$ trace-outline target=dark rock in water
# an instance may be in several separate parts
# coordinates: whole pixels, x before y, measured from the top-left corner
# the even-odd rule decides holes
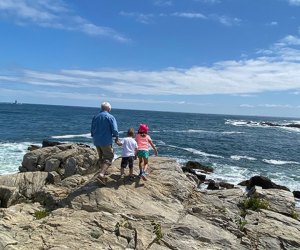
[[[30,145],[30,147],[29,145],[27,149],[30,151],[31,151],[41,148],[40,146],[36,145]]]
[[[195,173],[195,174],[200,181],[203,182],[205,181],[206,177],[206,175],[198,173]]]
[[[286,127],[299,128],[300,130],[300,124],[290,124],[286,125]]]
[[[248,189],[250,189],[255,186],[259,186],[263,188],[264,189],[280,189],[288,191],[290,191],[287,187],[279,185],[278,185],[273,182],[268,178],[263,176],[254,176],[250,178],[249,183],[247,186]]]
[[[275,123],[267,122],[261,122],[260,124],[263,126],[272,126],[272,127],[274,126],[279,127],[277,126],[282,126],[280,125]]]
[[[249,180],[244,180],[246,181],[243,181],[239,183],[238,184],[238,185],[243,186],[248,186],[249,184]]]
[[[42,147],[50,147],[60,145],[65,143],[59,142],[54,142],[46,140],[43,140],[42,145]]]
[[[229,183],[223,182],[221,182],[220,181],[219,186],[223,188],[230,189],[234,188],[234,185]]]
[[[293,191],[293,193],[294,197],[300,199],[300,191]]]
[[[218,190],[220,186],[218,186],[220,185],[213,180],[210,180],[210,181],[208,185],[207,189],[212,190]]]
[[[213,172],[213,168],[209,166],[205,166],[199,163],[200,162],[193,161],[189,161],[185,164],[187,165],[181,169],[185,172],[188,172],[193,173],[193,169],[201,170],[205,172]]]

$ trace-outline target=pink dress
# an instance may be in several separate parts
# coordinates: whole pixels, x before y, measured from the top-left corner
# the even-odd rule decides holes
[[[149,149],[149,143],[153,141],[152,140],[150,136],[146,134],[146,136],[144,136],[144,137],[139,134],[137,134],[136,137],[137,144],[138,146],[138,150],[143,150],[148,151]]]

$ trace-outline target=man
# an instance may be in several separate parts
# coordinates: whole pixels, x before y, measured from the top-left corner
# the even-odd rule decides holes
[[[115,141],[118,141],[118,129],[116,120],[114,116],[109,113],[111,110],[111,105],[107,102],[103,102],[101,105],[101,112],[94,116],[92,121],[91,128],[91,135],[93,139],[93,142],[96,147],[99,157],[100,168],[100,172],[97,178],[103,183],[105,184],[106,179],[105,178],[105,173],[106,171],[112,163],[114,156],[113,148],[112,145],[113,141],[113,137],[116,137]]]

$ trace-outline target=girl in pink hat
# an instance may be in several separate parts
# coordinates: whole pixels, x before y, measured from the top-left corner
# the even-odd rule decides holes
[[[146,180],[146,171],[148,167],[149,149],[149,143],[154,150],[156,157],[158,153],[156,148],[152,141],[151,137],[147,134],[149,129],[147,125],[145,124],[140,124],[139,128],[138,133],[136,136],[136,140],[138,145],[138,149],[137,154],[139,161],[139,166],[140,172],[139,177],[144,178],[142,179]]]

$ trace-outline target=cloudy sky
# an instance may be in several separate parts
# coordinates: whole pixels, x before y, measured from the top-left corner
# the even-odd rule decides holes
[[[16,100],[25,103],[72,105],[97,107],[103,101],[110,101],[115,108],[228,114],[259,115],[300,117],[300,0],[108,0],[86,1],[80,0],[0,0],[0,102],[12,102]]]

